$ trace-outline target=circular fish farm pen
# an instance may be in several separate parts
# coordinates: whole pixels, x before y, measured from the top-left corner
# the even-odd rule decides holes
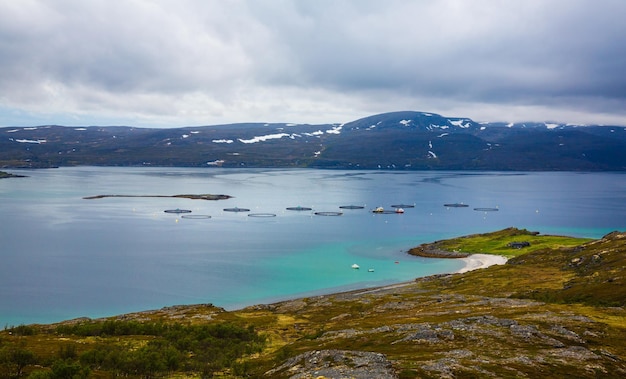
[[[398,204],[396,205],[391,205],[392,208],[414,208],[415,206],[416,205],[402,204]]]
[[[235,207],[233,208],[227,208],[223,209],[223,211],[230,212],[249,212],[250,210],[251,209]]]
[[[310,211],[313,209],[309,207],[304,207],[298,206],[296,207],[289,207],[285,208],[288,210],[295,211]]]
[[[181,216],[181,218],[190,219],[209,219],[212,217],[209,215],[202,215],[198,214],[194,215],[189,214],[185,214]]]
[[[250,217],[263,218],[267,218],[276,217],[276,214],[272,213],[252,213],[247,215]]]
[[[327,211],[323,211],[321,212],[317,212],[313,213],[316,215],[323,216],[340,216],[344,214],[341,212]]]
[[[484,207],[480,207],[478,208],[474,208],[475,211],[490,212],[500,211],[499,210],[498,208]]]
[[[190,210],[184,209],[180,209],[176,208],[178,209],[172,209],[164,210],[165,213],[178,214],[184,214],[193,212]]]
[[[343,206],[339,206],[340,209],[356,210],[357,209],[364,209],[364,206],[356,205],[347,205]]]
[[[444,204],[445,207],[460,208],[470,207],[469,206],[469,205],[461,203],[447,203],[449,204]]]

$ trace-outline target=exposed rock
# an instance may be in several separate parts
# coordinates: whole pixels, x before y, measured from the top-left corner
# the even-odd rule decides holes
[[[331,350],[316,350],[304,353],[289,359],[281,365],[265,373],[265,376],[270,377],[280,374],[290,374],[289,379],[337,378],[366,379],[393,379],[397,378],[390,361],[383,354],[363,351]]]

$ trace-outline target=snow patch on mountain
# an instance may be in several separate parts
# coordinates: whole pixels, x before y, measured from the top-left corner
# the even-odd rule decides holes
[[[251,139],[239,139],[237,140],[241,142],[247,144],[262,142],[273,139],[280,139],[284,137],[288,137],[291,135],[289,134],[283,133],[279,133],[277,134],[273,134],[261,136],[256,136]]]
[[[326,130],[326,133],[331,134],[340,134],[342,129],[342,126],[335,126],[330,129]]]
[[[234,142],[233,140],[229,139],[221,139],[217,140],[212,140],[213,143],[225,143],[230,144]]]
[[[324,134],[324,132],[320,130],[310,133],[303,133],[303,135],[308,136],[319,136]]]
[[[430,158],[437,158],[437,156],[434,152],[430,151],[428,151],[429,157]]]
[[[410,126],[410,125],[412,122],[412,120],[403,120],[399,121],[399,123],[405,126]]]
[[[20,143],[28,143],[37,144],[46,143],[47,141],[48,140],[42,139],[35,140],[25,139],[13,139],[11,138],[10,140]]]
[[[450,123],[458,127],[464,128],[468,128],[472,125],[471,124],[470,120],[465,119],[462,119],[458,120],[449,120]]]

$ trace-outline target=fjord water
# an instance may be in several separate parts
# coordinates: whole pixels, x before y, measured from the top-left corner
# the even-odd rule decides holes
[[[406,281],[416,277],[459,270],[463,263],[457,260],[425,259],[406,255],[406,250],[421,243],[473,233],[489,232],[512,226],[547,233],[599,238],[612,230],[626,230],[626,173],[431,172],[291,170],[196,168],[109,168],[81,167],[40,170],[11,170],[29,177],[0,180],[0,324],[5,325],[52,322],[79,317],[100,317],[181,304],[210,303],[230,309],[277,300]],[[117,197],[87,200],[82,197],[103,194],[134,195],[206,194],[230,194],[232,199],[215,201],[145,197]],[[370,213],[376,206],[388,207],[398,204],[410,205],[403,215]],[[189,219],[163,211],[178,208],[191,210],[193,215],[211,215],[205,219]],[[249,217],[247,213],[223,212],[223,208],[249,208],[251,213],[274,213],[276,217]],[[310,211],[288,211],[287,207],[308,207],[321,212],[343,212],[342,216],[319,216]],[[445,203],[466,203],[466,208],[444,207]],[[365,209],[341,210],[344,205],[363,205]],[[494,208],[498,211],[477,211],[473,208]],[[353,262],[361,266],[360,270],[350,269]]]

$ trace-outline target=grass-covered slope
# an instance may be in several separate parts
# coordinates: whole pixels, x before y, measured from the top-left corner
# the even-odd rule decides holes
[[[441,242],[461,251],[473,251],[480,245],[486,254],[486,246],[495,242],[493,252],[504,254],[496,247],[522,237],[528,238],[531,245],[518,251],[506,264],[461,274],[439,275],[393,286],[300,299],[228,312],[209,306],[176,307],[122,316],[111,320],[82,320],[52,326],[22,326],[0,334],[0,367],[5,375],[57,378],[69,366],[78,376],[107,377],[112,375],[154,377],[203,377],[328,378],[515,378],[519,377],[626,378],[626,326],[624,269],[626,265],[626,233],[612,233],[599,240],[590,241],[540,235],[509,228],[500,232]],[[225,353],[203,353],[210,346],[224,346]],[[145,366],[145,357],[153,357],[159,366]],[[25,357],[21,366],[16,361],[20,356]]]

